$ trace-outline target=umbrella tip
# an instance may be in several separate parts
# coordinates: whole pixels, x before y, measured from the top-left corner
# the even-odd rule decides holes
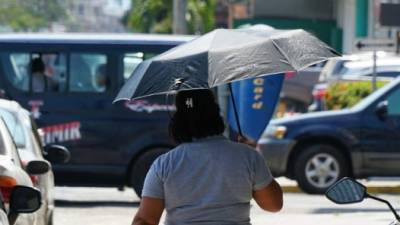
[[[183,83],[184,81],[184,79],[182,78],[176,78],[174,82],[174,85],[179,85]]]
[[[175,78],[174,83],[172,86],[172,90],[178,90],[183,83],[184,83],[186,79],[184,78]]]

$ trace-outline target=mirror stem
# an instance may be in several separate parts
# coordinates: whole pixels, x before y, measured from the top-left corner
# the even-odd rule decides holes
[[[18,213],[10,212],[8,215],[9,224],[12,225],[14,225],[18,216]]]
[[[390,203],[389,201],[383,199],[367,194],[366,193],[366,197],[382,202],[387,204],[392,212],[395,216],[396,220],[400,222],[400,217],[397,213],[396,211]]]

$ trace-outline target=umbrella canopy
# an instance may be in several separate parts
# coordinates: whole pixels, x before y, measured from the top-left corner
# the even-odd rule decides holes
[[[209,88],[235,81],[288,71],[298,71],[311,65],[340,55],[337,52],[309,33],[303,30],[279,30],[271,28],[263,29],[245,28],[247,29],[217,29],[155,57],[140,63],[131,76],[122,88],[115,100],[128,100],[158,94],[165,94],[181,90]]]

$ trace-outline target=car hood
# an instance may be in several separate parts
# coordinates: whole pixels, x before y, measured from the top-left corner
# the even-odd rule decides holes
[[[342,110],[327,111],[319,112],[313,112],[294,116],[271,120],[270,125],[280,125],[293,124],[303,122],[309,120],[310,120],[310,123],[314,122],[318,122],[337,119],[339,117],[348,116],[356,113],[356,112],[350,109],[344,109]]]

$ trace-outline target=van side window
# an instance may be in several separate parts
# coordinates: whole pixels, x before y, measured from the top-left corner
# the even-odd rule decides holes
[[[396,90],[389,96],[387,100],[388,102],[388,115],[393,115],[400,116],[400,88],[399,88]]]
[[[61,92],[65,91],[66,69],[66,58],[64,54],[52,53],[10,53],[10,61],[13,73],[8,76],[8,78],[15,87],[26,92],[31,91],[35,93],[42,92]]]
[[[124,64],[124,73],[123,71],[124,81],[125,81],[128,79],[139,64],[140,63],[145,60],[149,59],[157,55],[157,53],[149,53],[139,52],[136,52],[132,53],[126,53],[124,56],[123,62]]]
[[[29,89],[29,78],[28,74],[29,72],[30,58],[30,54],[24,53],[14,53],[10,54],[10,60],[12,68],[13,74],[9,73],[5,73],[10,75],[7,76],[7,77],[14,87],[24,91],[28,91]]]
[[[69,84],[69,92],[105,92],[110,85],[110,78],[108,73],[107,75],[107,56],[103,54],[71,53],[69,67],[70,71]]]

